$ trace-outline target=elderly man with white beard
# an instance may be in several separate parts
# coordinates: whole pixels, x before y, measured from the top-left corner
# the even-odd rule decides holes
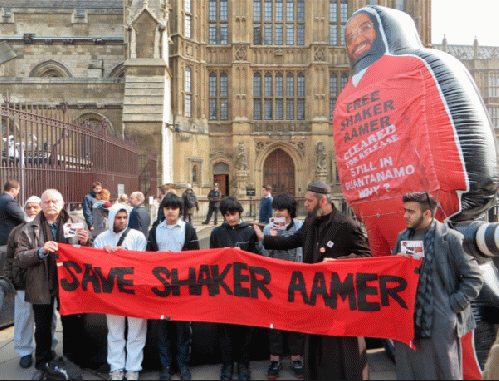
[[[22,230],[19,237],[19,245],[16,251],[15,258],[20,267],[26,271],[26,281],[25,300],[33,305],[35,324],[35,367],[39,370],[45,371],[55,355],[52,351],[52,325],[54,304],[58,297],[58,277],[56,261],[56,255],[59,243],[86,246],[91,246],[92,242],[85,222],[80,218],[71,216],[63,209],[64,205],[63,196],[57,190],[49,189],[44,192],[41,197],[41,206],[42,212],[37,215],[34,220],[26,225]],[[83,332],[81,318],[77,315],[61,316],[64,339],[64,355],[72,361],[76,360],[76,354],[81,343]],[[64,224],[79,224],[84,227],[77,230],[76,236],[64,237]]]
[[[107,360],[110,367],[111,377],[112,380],[123,380],[125,370],[127,380],[139,380],[139,373],[142,369],[143,349],[146,343],[147,320],[138,318],[122,316],[107,315],[108,336],[107,337]],[[123,207],[119,206],[115,206],[109,210],[109,219],[110,225],[109,230],[100,234],[96,239],[94,243],[94,247],[103,249],[108,253],[114,253],[121,250],[126,250],[143,252],[146,250],[147,240],[143,233],[137,230],[128,227],[128,211]],[[128,326],[128,333],[125,338],[125,331]]]
[[[19,242],[19,234],[27,223],[32,222],[41,210],[41,198],[32,195],[26,202],[24,208],[25,222],[17,226],[10,234],[8,239],[4,274],[13,284],[17,293],[14,299],[14,349],[20,357],[19,367],[24,368],[29,368],[33,362],[33,354],[35,350],[33,339],[34,329],[34,317],[33,308],[30,303],[25,301],[25,291],[26,284],[25,271],[19,269],[18,264],[14,262],[15,252]],[[52,350],[55,350],[58,343],[55,333],[57,322],[57,312],[54,308],[52,331]]]

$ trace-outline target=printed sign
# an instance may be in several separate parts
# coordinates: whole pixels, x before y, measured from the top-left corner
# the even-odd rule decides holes
[[[175,253],[122,251],[118,253],[102,255],[103,249],[77,248],[60,243],[58,265],[60,308],[61,314],[99,313],[151,319],[169,318],[174,321],[188,321],[211,322],[263,327],[321,335],[342,336],[361,336],[387,338],[408,343],[414,338],[413,319],[416,289],[419,278],[415,270],[421,263],[402,257],[349,259],[311,265],[277,260],[231,248]]]

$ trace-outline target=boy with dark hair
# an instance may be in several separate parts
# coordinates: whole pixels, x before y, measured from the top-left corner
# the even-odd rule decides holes
[[[199,243],[194,227],[188,223],[180,219],[181,212],[183,204],[181,199],[173,193],[168,193],[162,201],[160,207],[163,211],[165,218],[162,222],[156,222],[150,231],[147,247],[147,251],[174,252],[200,250]],[[175,322],[157,321],[159,327],[158,331],[159,349],[161,364],[161,369],[160,380],[171,380],[171,367],[173,358],[173,354],[171,350],[171,339],[170,334],[171,328],[175,328],[177,341],[177,364],[180,371],[182,380],[187,380],[191,379],[191,375],[189,367],[190,363],[190,343],[191,337],[190,322]]]
[[[297,202],[291,195],[279,195],[274,198],[272,205],[275,217],[286,219],[286,228],[274,228],[270,225],[266,226],[263,231],[264,235],[269,236],[272,230],[277,231],[277,236],[288,237],[294,235],[304,224],[300,221],[295,219],[297,211]],[[272,329],[269,332],[270,364],[267,375],[267,379],[277,379],[282,368],[281,360],[284,354],[284,332],[280,330]],[[291,367],[296,377],[300,379],[303,378],[303,361],[302,356],[303,352],[304,334],[297,332],[287,332],[287,341],[290,352]],[[294,248],[286,250],[265,250],[260,242],[260,250],[265,256],[294,262],[303,262],[303,251],[302,247]]]
[[[241,221],[241,215],[244,210],[238,200],[233,197],[227,197],[221,201],[220,209],[225,221],[222,225],[213,230],[210,237],[210,248],[236,247],[248,252],[259,253],[257,242],[258,240],[253,229],[246,223]],[[234,362],[238,362],[238,374],[240,380],[249,380],[251,375],[249,366],[250,362],[249,353],[253,328],[244,326],[225,324],[219,325],[222,359],[221,380],[231,380],[234,373]]]

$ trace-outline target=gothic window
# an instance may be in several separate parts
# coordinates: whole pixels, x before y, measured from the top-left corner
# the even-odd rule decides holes
[[[345,32],[346,24],[348,20],[348,12],[349,14],[348,1],[346,0],[330,0],[329,13],[330,35],[330,45],[335,46],[340,45],[345,46]]]
[[[185,37],[189,39],[191,38],[191,22],[192,18],[191,9],[191,0],[185,0],[185,4],[184,2],[185,8]]]
[[[348,82],[348,74],[346,73],[342,73],[341,78],[341,90],[343,90],[346,86]]]
[[[280,72],[270,73],[268,72],[264,73],[258,72],[254,74],[253,85],[254,89],[253,93],[254,99],[254,120],[305,120],[305,77],[303,73],[284,73]]]
[[[499,108],[490,106],[492,107],[489,107],[489,114],[494,128],[499,129]]]
[[[289,120],[293,120],[295,119],[294,114],[294,78],[293,74],[289,73],[286,78],[286,96],[288,97],[286,103],[286,119]]]
[[[488,96],[491,97],[499,97],[499,72],[490,72],[488,75]]]
[[[334,72],[330,74],[330,118],[332,118],[333,114],[336,104],[338,95],[348,83],[348,73],[343,73],[339,74],[339,73]]]
[[[191,71],[190,67],[186,67],[185,72],[185,116],[189,118],[192,117],[192,99],[191,78]]]
[[[47,78],[68,77],[73,77],[69,71],[65,66],[53,60],[49,60],[39,64],[30,72],[29,77],[42,77]]]
[[[305,5],[304,0],[253,0],[253,43],[256,45],[304,45],[305,43]]]
[[[229,116],[228,104],[228,100],[229,92],[228,75],[225,73],[220,73],[218,76],[216,72],[212,72],[209,76],[209,97],[210,111],[209,109],[210,120],[228,120]]]
[[[337,99],[338,93],[338,78],[337,73],[332,73],[330,76],[330,118],[332,119],[333,114]]]
[[[228,0],[209,0],[208,16],[209,26],[209,43],[212,45],[226,45],[229,43],[229,39],[228,16],[229,18]]]
[[[198,172],[198,167],[197,165],[193,165],[192,170],[192,176],[191,183],[194,185],[198,185],[198,181],[199,177]]]

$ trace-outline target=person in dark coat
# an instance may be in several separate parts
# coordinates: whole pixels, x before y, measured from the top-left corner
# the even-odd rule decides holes
[[[415,349],[402,342],[396,342],[396,372],[398,380],[463,380],[463,360],[461,344],[461,338],[476,327],[470,304],[479,294],[483,284],[483,280],[476,260],[464,252],[462,234],[448,227],[434,218],[437,207],[437,200],[428,192],[416,192],[403,195],[404,215],[408,228],[399,234],[394,254],[409,257],[414,256],[422,261],[416,297],[414,320],[415,339],[414,344]]]
[[[129,227],[133,229],[137,230],[141,232],[148,238],[149,227],[151,222],[150,216],[144,204],[145,198],[143,193],[139,192],[135,192],[130,195],[129,202],[133,208],[129,220]]]
[[[63,197],[57,190],[49,189],[44,192],[41,197],[41,204],[42,212],[31,222],[24,226],[19,235],[19,243],[15,253],[15,261],[19,264],[19,268],[24,269],[26,279],[25,300],[33,305],[35,324],[35,367],[39,370],[46,371],[47,363],[55,359],[52,350],[52,322],[54,310],[54,305],[58,297],[58,275],[56,257],[59,243],[92,247],[92,239],[85,223],[80,218],[71,216],[63,209],[64,205]],[[70,361],[77,362],[81,355],[83,338],[83,321],[80,315],[61,316],[64,338],[63,353]],[[84,229],[78,229],[76,237],[64,238],[64,227],[66,223],[81,223]]]
[[[272,208],[273,198],[271,193],[273,188],[269,185],[267,185],[262,188],[262,196],[259,213],[259,222],[262,223],[268,224],[270,219],[273,215],[273,210]]]
[[[265,236],[256,225],[255,232],[267,250],[287,250],[298,247],[303,247],[304,263],[316,263],[338,259],[365,257],[370,257],[371,253],[367,240],[359,224],[339,212],[332,202],[330,186],[320,181],[308,185],[305,204],[310,216],[305,221],[303,227],[291,237]],[[361,337],[338,337],[311,335],[307,335],[304,350],[304,379],[325,380],[334,379],[369,379],[365,339]]]
[[[241,221],[241,215],[244,210],[238,200],[233,197],[227,197],[221,202],[220,209],[225,221],[222,225],[214,229],[210,236],[210,248],[215,248],[236,247],[248,252],[259,254],[258,244],[258,240],[254,230],[246,223]],[[250,367],[250,357],[249,353],[253,329],[252,327],[227,324],[219,324],[220,344],[222,355],[222,366],[220,380],[232,380],[234,372],[234,363],[238,362],[238,372],[239,380],[248,380],[251,378]]]
[[[17,181],[9,180],[4,184],[4,192],[0,197],[0,247],[6,246],[10,233],[15,227],[24,222],[24,213],[14,198],[18,196],[20,189],[20,185]]]
[[[93,217],[93,209],[96,203],[98,202],[97,195],[102,192],[103,188],[101,182],[96,182],[92,184],[92,189],[84,198],[82,202],[83,211],[83,215],[88,227],[91,232],[94,230]]]
[[[215,183],[214,187],[215,188],[210,191],[208,195],[209,205],[209,210],[205,221],[201,224],[207,225],[210,221],[213,214],[214,214],[214,224],[217,225],[218,217],[218,213],[220,205],[220,201],[222,198],[222,194],[220,190],[219,189],[219,184]]]

